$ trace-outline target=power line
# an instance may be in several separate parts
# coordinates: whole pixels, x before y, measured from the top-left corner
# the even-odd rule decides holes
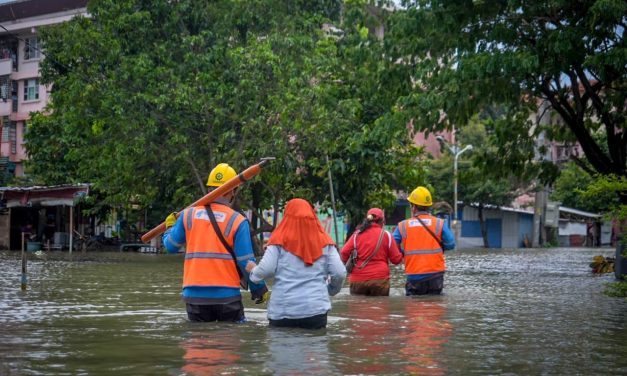
[[[20,40],[26,43],[28,43],[28,41],[27,40],[22,38],[8,30],[8,29],[1,24],[0,23],[0,28],[4,29],[8,34],[16,39]],[[43,55],[47,55],[38,47],[32,46],[29,43],[29,47],[35,49]]]
[[[8,30],[4,25],[0,24],[0,28],[4,29],[8,35],[27,44],[29,48],[32,48],[36,50],[47,59],[48,59],[59,66],[63,67],[67,72],[72,72],[72,69],[68,66],[49,56],[41,49],[37,46],[31,46],[27,40]],[[98,82],[91,79],[92,78],[87,77],[82,74],[78,73],[78,77],[84,81],[88,83],[96,83]],[[76,73],[78,72],[73,72]]]

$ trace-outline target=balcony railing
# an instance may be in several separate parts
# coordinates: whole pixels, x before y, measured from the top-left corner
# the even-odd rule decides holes
[[[10,100],[4,101],[6,100],[0,99],[0,117],[3,116],[7,116],[11,114],[12,110],[12,101]]]
[[[10,59],[0,59],[0,76],[6,75],[10,75],[13,71],[13,64],[12,59],[8,58]]]

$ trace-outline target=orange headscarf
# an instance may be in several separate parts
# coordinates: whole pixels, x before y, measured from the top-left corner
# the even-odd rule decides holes
[[[316,260],[322,256],[322,248],[327,245],[336,245],[331,237],[325,232],[312,207],[305,199],[296,198],[289,201],[285,208],[284,217],[272,234],[267,245],[280,245],[287,251],[302,259],[304,263],[308,266],[312,265]]]

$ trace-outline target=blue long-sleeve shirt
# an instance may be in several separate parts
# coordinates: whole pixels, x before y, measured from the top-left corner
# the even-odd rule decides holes
[[[455,248],[455,238],[453,233],[449,225],[448,220],[445,220],[441,235],[441,239],[443,247],[443,251],[451,250]],[[428,273],[417,275],[407,275],[407,279],[410,280],[417,281],[431,278],[444,273],[442,271],[437,273]],[[402,246],[402,236],[400,232],[399,226],[397,226],[393,232],[393,236],[401,251],[404,255],[404,250]],[[421,212],[416,215],[425,214],[430,214],[426,212]]]
[[[246,279],[250,281],[248,273],[244,270],[248,260],[256,262],[252,245],[249,222],[246,218],[239,226],[234,236],[234,244],[233,249],[236,256],[239,268]],[[228,301],[231,298],[241,298],[240,288],[228,287],[208,287],[190,286],[183,288],[182,296],[185,301],[192,302],[203,299],[222,300]],[[168,253],[178,253],[180,249],[186,242],[186,238],[183,215],[181,214],[173,226],[166,230],[162,238],[165,248]],[[265,282],[256,283],[249,282],[249,288],[252,293],[265,287]]]

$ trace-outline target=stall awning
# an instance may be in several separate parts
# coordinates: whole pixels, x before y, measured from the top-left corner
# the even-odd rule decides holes
[[[61,205],[74,206],[79,198],[88,195],[89,189],[89,184],[75,184],[73,185],[41,186],[23,187],[0,187],[0,194],[7,207],[56,206]]]

